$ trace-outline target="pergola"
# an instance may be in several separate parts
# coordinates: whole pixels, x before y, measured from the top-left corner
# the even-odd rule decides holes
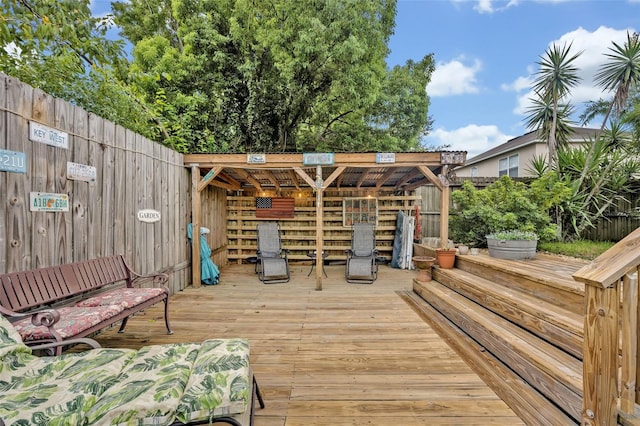
[[[192,170],[192,213],[193,235],[200,235],[201,213],[201,191],[210,185],[234,191],[252,187],[258,191],[271,190],[278,192],[285,189],[300,190],[310,187],[316,194],[316,253],[323,253],[323,193],[328,188],[373,191],[409,191],[431,183],[441,191],[440,226],[440,241],[448,241],[449,187],[448,177],[451,167],[463,164],[466,159],[466,151],[442,152],[365,153],[293,153],[239,154],[188,154],[184,156],[184,165]],[[193,243],[192,266],[192,282],[195,287],[200,283],[200,246]],[[316,290],[322,290],[322,268],[316,267]],[[317,267],[323,259],[319,255],[316,259]]]

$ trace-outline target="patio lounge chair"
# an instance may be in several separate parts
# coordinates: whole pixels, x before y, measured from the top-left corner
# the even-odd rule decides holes
[[[281,248],[280,230],[277,222],[264,222],[257,225],[257,256],[256,271],[260,280],[266,284],[289,282],[290,278],[290,272],[288,262],[288,250]]]
[[[201,343],[178,343],[144,346],[138,350],[130,349],[100,348],[48,357],[36,356],[5,317],[0,314],[0,381],[2,388],[0,395],[0,425],[56,424],[61,425],[195,425],[221,423],[237,426],[252,426],[256,399],[262,409],[264,404],[249,362],[250,349],[248,340],[240,338],[206,340]],[[72,341],[45,343],[41,347],[73,343],[86,343],[86,339],[77,339]],[[53,316],[53,311],[40,311],[43,315],[47,313]]]
[[[352,283],[362,283],[371,284],[377,279],[377,264],[376,259],[378,253],[376,249],[375,229],[373,224],[365,223],[356,223],[352,229],[352,248],[347,250],[346,249],[347,257],[345,274],[347,282]]]

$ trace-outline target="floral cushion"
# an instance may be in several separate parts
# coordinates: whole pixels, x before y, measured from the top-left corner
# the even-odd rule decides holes
[[[54,324],[54,329],[64,339],[76,336],[81,332],[101,322],[118,314],[125,309],[118,305],[108,305],[110,306],[88,307],[64,307],[57,309],[60,314],[60,320]],[[13,324],[23,341],[27,342],[46,339],[54,339],[46,326],[36,326],[31,323],[31,318],[27,317]]]
[[[7,425],[65,425],[74,426],[84,424],[84,419],[89,409],[99,401],[102,394],[116,383],[121,370],[130,362],[136,351],[128,349],[111,349],[103,348],[84,352],[51,357],[40,358],[28,353],[14,353],[2,359],[2,371],[0,375],[0,416]]]
[[[138,305],[146,301],[159,296],[165,293],[164,288],[118,288],[89,298],[76,303],[76,306],[81,307],[92,307],[114,305],[120,305],[124,310]]]
[[[244,339],[213,339],[203,341],[191,372],[190,378],[176,411],[177,419],[185,424],[190,421],[211,419],[215,417],[244,413],[248,406],[252,392],[252,381],[249,362],[249,342]]]
[[[31,354],[29,348],[19,343],[19,337],[5,318],[0,320],[0,345],[21,347],[25,349],[10,351],[0,358],[0,417],[8,425],[166,425],[178,420],[184,423],[246,412],[252,392],[252,377],[249,365],[249,343],[243,339],[208,340],[199,345],[190,343],[147,346],[139,350],[102,348],[79,353],[40,358]]]
[[[159,425],[164,425],[172,423],[177,405],[189,378],[191,369],[198,354],[199,344],[173,344],[143,347],[120,374],[115,384],[104,393],[99,400],[91,409],[87,415],[89,425],[109,424],[114,425],[136,425],[140,424]]]

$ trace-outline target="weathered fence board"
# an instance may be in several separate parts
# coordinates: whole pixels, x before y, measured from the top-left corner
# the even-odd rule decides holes
[[[7,173],[0,173],[0,199],[2,202],[4,208],[0,208],[0,225],[4,225],[4,232],[0,232],[0,270],[5,271],[7,267],[8,230],[7,223],[8,199],[7,192]],[[7,118],[8,114],[7,103],[7,88],[6,84],[0,84],[0,135],[1,135],[7,135]],[[7,149],[7,138],[2,137],[0,136],[0,149]]]
[[[0,211],[0,274],[79,261],[115,254],[123,254],[134,270],[144,273],[159,271],[175,272],[170,275],[169,286],[173,293],[190,284],[190,254],[186,239],[186,225],[190,216],[190,175],[183,165],[182,155],[66,102],[0,73],[0,149],[23,153],[26,159],[26,173],[0,170],[0,198],[5,206]],[[60,194],[69,196],[69,211],[31,211],[30,196],[32,192]],[[68,134],[68,147],[32,141],[29,136],[30,123]],[[91,182],[66,176],[68,162],[95,167],[95,180]],[[139,221],[137,214],[140,209],[151,209],[160,212],[160,221],[153,223]]]

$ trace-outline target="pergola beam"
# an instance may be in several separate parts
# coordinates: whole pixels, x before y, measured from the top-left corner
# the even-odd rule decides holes
[[[298,191],[301,189],[300,186],[298,179],[298,177],[296,174],[294,170],[288,170],[288,173],[291,180],[293,184]]]
[[[408,174],[396,184],[395,189],[402,189],[403,184],[404,185],[411,180],[421,175],[422,174],[420,170],[415,170]]]
[[[368,173],[370,172],[371,168],[365,168],[365,169],[361,171],[361,175],[356,184],[356,188],[360,189],[363,183],[367,177]]]
[[[262,188],[260,182],[252,176],[244,169],[242,169],[238,168],[237,170],[236,168],[236,172],[260,191],[262,191]]]
[[[280,185],[278,181],[274,175],[270,170],[264,170],[263,172],[269,181],[273,184],[276,189],[276,191],[280,191]]]
[[[376,185],[376,189],[378,189],[383,186],[385,182],[389,180],[395,173],[396,172],[395,168],[389,168],[377,182]]]

